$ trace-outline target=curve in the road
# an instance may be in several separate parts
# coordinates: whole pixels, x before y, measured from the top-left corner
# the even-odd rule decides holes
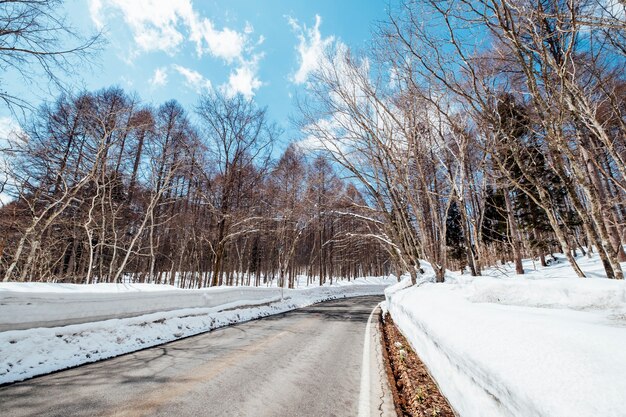
[[[369,320],[381,297],[358,297],[327,302],[267,318],[220,329],[204,334],[115,358],[0,388],[0,400],[3,416],[288,416],[340,416],[393,415],[393,406],[380,361],[380,349],[372,349],[371,345],[377,343],[377,320]]]

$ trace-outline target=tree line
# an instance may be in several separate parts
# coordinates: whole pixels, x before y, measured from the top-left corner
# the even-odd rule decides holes
[[[220,285],[261,285],[277,281],[279,285],[293,286],[297,275],[307,275],[309,282],[332,282],[334,277],[353,278],[366,275],[383,275],[389,272],[386,252],[379,244],[354,238],[366,232],[369,225],[347,214],[362,197],[356,188],[339,177],[325,156],[308,157],[293,144],[274,160],[271,152],[280,132],[267,118],[265,110],[239,95],[231,97],[212,92],[202,97],[195,111],[197,123],[193,123],[182,106],[173,100],[156,107],[146,105],[117,87],[70,96],[64,95],[51,104],[43,105],[22,129],[23,140],[8,173],[15,185],[10,189],[15,198],[0,210],[0,272],[5,280],[52,280],[66,282],[157,282],[189,287]]]

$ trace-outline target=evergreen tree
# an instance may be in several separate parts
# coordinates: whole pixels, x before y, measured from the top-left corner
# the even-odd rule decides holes
[[[481,231],[483,243],[487,245],[496,243],[501,244],[507,242],[507,220],[506,216],[504,196],[501,190],[488,186],[486,190],[486,197],[484,215]]]
[[[466,250],[462,225],[461,223],[462,219],[457,202],[454,199],[450,204],[447,215],[446,224],[446,244],[448,251],[447,255],[449,259],[460,263],[461,270],[466,265]]]

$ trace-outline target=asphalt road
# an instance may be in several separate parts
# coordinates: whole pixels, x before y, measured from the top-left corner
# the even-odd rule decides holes
[[[0,388],[0,415],[5,416],[240,416],[341,416],[354,417],[394,415],[392,402],[382,366],[376,313],[370,314],[382,297],[359,297],[321,303],[299,310],[225,328],[112,359],[33,379]]]

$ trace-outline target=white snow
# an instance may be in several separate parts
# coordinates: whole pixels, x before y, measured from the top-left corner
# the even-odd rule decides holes
[[[532,261],[524,262],[528,275],[516,277],[510,265],[503,269],[487,271],[487,277],[470,277],[449,272],[443,284],[430,283],[431,274],[427,273],[420,285],[407,288],[407,280],[386,289],[387,307],[396,324],[408,339],[456,411],[463,417],[547,416],[552,417],[626,416],[626,282],[601,279],[601,266],[596,258],[580,260],[581,267],[594,279],[579,279],[565,261],[549,267],[532,270]]]
[[[169,311],[184,308],[209,308],[231,303],[243,303],[239,305],[256,305],[279,301],[281,297],[281,290],[276,288],[232,287],[217,287],[199,290],[183,290],[170,286],[154,284],[136,285],[97,284],[89,285],[43,284],[39,286],[32,284],[24,285],[14,284],[1,287],[6,290],[0,292],[0,298],[2,317],[0,324],[0,331],[26,329],[36,327],[48,327],[82,323],[115,318],[125,318],[157,312]]]
[[[62,284],[0,284],[0,325],[6,322],[18,322],[29,329],[0,331],[0,384],[12,382],[70,367],[111,357],[208,331],[223,326],[283,312],[331,299],[367,295],[380,295],[388,284],[396,282],[395,278],[366,278],[338,284],[283,291],[273,288],[220,287],[203,290],[183,290],[157,285],[118,285],[104,284],[69,286]],[[46,313],[65,320],[84,319],[89,314],[80,314],[79,306],[90,311],[93,304],[98,305],[100,318],[104,311],[135,316],[124,318],[115,318],[59,327],[33,327],[41,324]],[[140,310],[167,304],[172,299],[189,302],[191,306],[182,304],[175,310],[138,315],[132,307],[136,304]],[[207,301],[211,303],[200,307],[192,303]],[[12,304],[16,297],[20,297],[18,302]],[[24,317],[14,317],[19,313]]]
[[[106,283],[85,285],[50,283],[0,283],[0,331],[28,329],[35,327],[49,327],[83,323],[115,318],[126,318],[140,315],[186,308],[210,308],[232,303],[249,306],[277,302],[292,291],[273,287],[216,287],[200,289],[181,289],[170,285],[152,284],[110,284]],[[393,280],[376,277],[369,277],[348,281],[337,281],[331,287],[337,287],[345,285],[389,285]],[[305,285],[296,290],[300,291]]]

